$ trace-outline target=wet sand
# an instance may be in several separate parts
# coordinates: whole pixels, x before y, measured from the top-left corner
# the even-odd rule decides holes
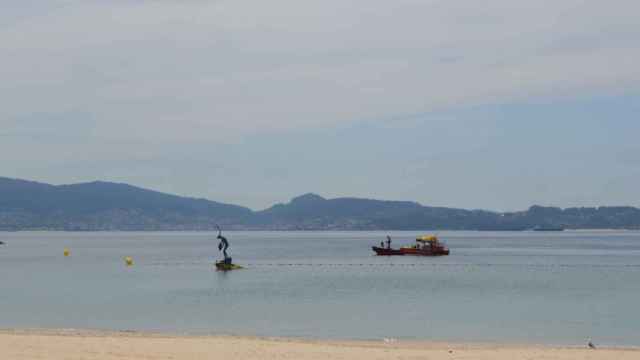
[[[640,349],[602,348],[597,349],[527,345],[512,345],[381,341],[332,341],[224,336],[172,336],[149,333],[127,332],[110,332],[75,330],[1,330],[0,335],[0,358],[17,360],[28,359],[93,359],[97,360],[160,359],[310,359],[350,359],[354,360],[389,359],[481,359],[502,360],[525,359],[609,359],[613,360],[640,359]]]

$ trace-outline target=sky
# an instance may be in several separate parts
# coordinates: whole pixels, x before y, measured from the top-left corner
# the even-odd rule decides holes
[[[254,1],[158,0],[0,0],[0,176],[63,184],[100,180],[121,182],[180,195],[199,197],[261,209],[310,191],[329,198],[346,196],[416,201],[426,205],[507,211],[524,209],[534,204],[561,206],[640,205],[640,26],[638,1],[542,0],[536,1],[488,0],[483,2],[451,0]]]

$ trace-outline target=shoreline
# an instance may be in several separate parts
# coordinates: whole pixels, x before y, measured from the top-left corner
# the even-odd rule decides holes
[[[568,359],[578,358],[624,360],[640,358],[640,348],[630,347],[599,347],[595,350],[577,346],[563,346],[536,344],[451,342],[412,340],[329,340],[297,338],[226,335],[208,335],[174,334],[126,330],[118,331],[82,329],[0,329],[0,358],[25,359],[48,358],[76,358],[102,360],[117,359],[169,359],[195,359],[212,356],[239,359],[277,359],[286,357],[300,359],[370,359],[374,358],[397,359],[417,358],[442,359],[488,359],[503,360],[520,358]]]
[[[525,348],[529,347],[544,348],[579,349],[586,348],[587,339],[584,344],[554,343],[511,341],[507,340],[503,341],[447,340],[426,340],[410,338],[396,338],[392,337],[376,339],[360,338],[328,338],[296,336],[245,335],[241,334],[217,332],[180,332],[145,330],[135,330],[123,329],[119,330],[107,329],[77,328],[0,328],[0,335],[28,335],[71,337],[93,337],[97,338],[106,337],[157,338],[174,339],[209,339],[213,338],[228,339],[240,339],[261,341],[335,344],[387,345],[434,346],[462,346],[474,348],[489,348],[493,347],[508,348]],[[597,348],[607,349],[640,351],[640,345],[601,345]]]

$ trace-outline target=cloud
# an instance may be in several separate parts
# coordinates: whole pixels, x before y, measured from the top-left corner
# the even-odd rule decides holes
[[[616,1],[616,6],[598,1],[542,1],[527,3],[492,0],[481,5],[458,1],[325,1],[311,4],[297,1],[68,1],[46,12],[34,12],[0,31],[0,41],[3,45],[0,94],[8,102],[0,112],[2,121],[20,118],[26,113],[89,113],[96,121],[96,133],[101,137],[159,142],[179,142],[236,137],[259,132],[323,126],[473,104],[511,101],[525,98],[595,92],[638,86],[640,75],[636,62],[640,55],[636,40],[640,34],[640,27],[635,16],[640,9],[636,1]]]

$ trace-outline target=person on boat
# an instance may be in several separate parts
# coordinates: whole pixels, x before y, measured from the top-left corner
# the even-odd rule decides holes
[[[220,242],[218,245],[218,249],[223,251],[223,253],[225,261],[230,258],[229,257],[227,253],[227,250],[229,246],[228,240],[223,236],[221,234],[221,230],[219,226],[217,226],[219,231],[217,238],[218,240],[219,238]]]
[[[380,248],[384,248],[384,243],[385,242],[381,241],[380,246]]]
[[[391,238],[388,234],[387,236],[387,248],[390,249],[391,249]]]

